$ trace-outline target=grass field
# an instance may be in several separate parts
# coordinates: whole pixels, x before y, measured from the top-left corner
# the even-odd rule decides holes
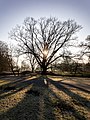
[[[12,76],[0,77],[0,120],[90,120],[90,78],[70,77],[50,76],[41,76],[37,75],[37,76],[23,76],[17,77],[19,76],[14,77]]]

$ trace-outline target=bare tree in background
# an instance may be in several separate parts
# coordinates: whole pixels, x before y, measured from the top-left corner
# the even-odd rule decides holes
[[[28,57],[27,60],[28,58],[30,65],[32,74],[34,72],[37,65],[37,61],[36,60],[32,54],[28,54],[27,57]]]
[[[28,54],[26,53],[32,54],[41,68],[42,70],[42,74],[46,74],[46,72],[49,67],[49,65],[53,63],[54,61],[63,56],[63,49],[68,49],[74,42],[75,39],[76,41],[75,33],[81,29],[81,26],[76,24],[78,23],[74,22],[74,20],[69,20],[62,22],[55,18],[41,18],[37,20],[33,19],[35,18],[29,18],[29,17],[25,19],[23,25],[21,26],[16,26],[14,30],[13,28],[12,31],[10,33],[10,38],[15,40],[17,41],[20,48],[21,55],[22,54]]]
[[[30,69],[32,73],[36,71],[35,70],[37,66],[37,62],[33,55],[31,54],[25,54],[27,55],[23,58],[25,59],[24,62],[26,61],[28,63],[29,67],[29,69]],[[23,65],[23,62],[22,63]]]
[[[88,61],[90,64],[90,35],[88,35],[86,39],[85,48],[85,53],[88,57]]]
[[[23,60],[21,63],[21,71],[23,72],[24,71],[28,71],[30,68],[30,66]]]
[[[80,47],[82,47],[81,55],[84,56],[85,54],[88,58],[88,62],[90,63],[90,35],[88,35],[84,42],[80,44]]]
[[[11,51],[11,50],[5,42],[1,41],[0,42],[0,72],[7,71],[9,72],[12,71],[14,75],[13,69],[14,63],[12,56]]]

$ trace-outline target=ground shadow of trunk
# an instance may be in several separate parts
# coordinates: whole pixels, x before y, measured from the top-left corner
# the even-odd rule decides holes
[[[71,105],[66,103],[62,98],[55,94],[57,93],[54,93],[54,90],[53,92],[51,88],[50,90],[54,96],[58,99],[59,102],[55,103],[54,107],[55,105],[57,107],[62,111],[62,115],[64,111],[64,114],[68,112],[69,115],[69,113],[72,114],[75,118],[77,120],[87,120],[87,117],[86,119],[84,115],[79,113],[79,111],[78,111],[74,108],[75,107]],[[79,104],[80,105],[84,106],[85,107],[89,110],[90,106],[90,101],[89,101],[86,99],[80,96],[79,95],[72,92],[67,88],[64,86],[64,82],[63,84],[60,82],[53,81],[52,79],[47,78],[47,80],[49,83],[47,84],[52,84],[53,85],[57,88],[59,88],[57,89],[62,91],[72,98],[74,98]]]
[[[13,108],[8,109],[6,112],[2,113],[1,112],[0,119],[3,120],[8,120],[6,119],[13,120],[57,120],[58,115],[56,118],[55,110],[58,110],[59,108],[60,113],[57,114],[60,115],[58,119],[58,120],[60,119],[64,120],[65,119],[60,117],[62,116],[63,117],[66,115],[70,117],[70,119],[68,120],[72,120],[73,119],[69,116],[72,116],[74,120],[86,120],[86,118],[75,109],[72,105],[68,103],[55,93],[50,87],[50,85],[54,85],[57,88],[65,93],[69,96],[75,99],[81,104],[81,101],[88,102],[90,102],[80,96],[72,92],[62,84],[59,82],[54,81],[51,79],[47,78],[47,76],[41,76],[39,77],[34,79],[23,81],[19,83],[17,83],[18,88],[17,91],[12,91],[12,92],[9,96],[13,94],[17,95],[19,91],[22,91],[22,90],[31,85],[31,87],[25,91],[23,92],[25,93],[23,98],[17,105],[13,106]],[[56,99],[55,100],[54,102],[52,98]],[[23,89],[21,90],[20,90],[21,86]],[[81,105],[84,106],[86,106],[86,104]],[[65,118],[66,120],[69,118]],[[5,96],[4,97],[5,99]]]
[[[31,85],[33,86],[29,89],[29,90],[25,92],[25,96],[24,97],[17,105],[5,112],[0,115],[0,119],[3,120],[8,120],[6,119],[13,120],[55,120],[55,117],[53,111],[54,111],[52,106],[50,106],[47,104],[51,102],[51,98],[50,100],[48,89],[44,82],[44,79],[41,75],[41,77],[28,81],[23,81],[22,85],[23,84],[24,85],[25,84],[27,85],[22,87],[25,87]]]

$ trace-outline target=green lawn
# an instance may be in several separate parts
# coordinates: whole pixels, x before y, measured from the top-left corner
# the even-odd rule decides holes
[[[90,78],[67,77],[63,77],[57,76],[59,77],[53,76],[41,76],[37,75],[39,76],[32,76],[34,77],[29,76],[23,77],[15,77],[11,76],[5,77],[0,78],[0,120],[90,120]]]

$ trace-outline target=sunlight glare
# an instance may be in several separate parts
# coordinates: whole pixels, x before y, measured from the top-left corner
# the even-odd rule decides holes
[[[43,52],[44,56],[47,56],[48,52],[49,51],[45,50]]]

